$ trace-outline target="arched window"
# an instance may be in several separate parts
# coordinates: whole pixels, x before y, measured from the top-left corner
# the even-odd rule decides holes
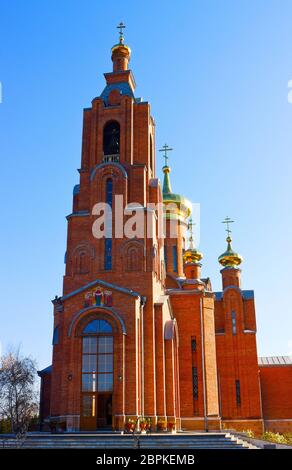
[[[87,253],[85,252],[80,252],[79,257],[78,273],[81,274],[85,274],[89,272],[89,257]]]
[[[96,319],[91,321],[87,324],[83,330],[83,333],[88,334],[93,334],[112,333],[112,327],[106,320],[102,320]]]
[[[127,271],[138,271],[139,262],[138,253],[137,249],[134,247],[132,247],[128,250],[127,255]]]
[[[111,121],[105,125],[103,133],[103,145],[104,161],[119,161],[120,147],[120,124],[116,121]],[[112,158],[107,158],[110,156]]]
[[[98,400],[94,392],[112,392],[113,388],[113,331],[110,323],[102,319],[93,319],[84,328],[82,333],[83,337],[82,342],[82,382],[83,402],[83,416],[88,417],[97,417],[95,406]],[[87,395],[89,391],[92,395]]]

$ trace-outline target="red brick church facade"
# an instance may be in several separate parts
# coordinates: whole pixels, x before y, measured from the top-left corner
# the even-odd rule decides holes
[[[121,34],[120,42],[112,48],[113,71],[105,74],[106,85],[101,95],[93,99],[91,107],[84,110],[80,183],[74,188],[72,213],[68,216],[68,232],[63,295],[54,299],[53,365],[39,372],[41,379],[41,419],[45,422],[60,422],[69,430],[94,430],[105,427],[123,429],[127,421],[142,416],[151,418],[153,429],[172,423],[177,429],[214,430],[225,428],[263,430],[264,424],[272,429],[291,430],[292,416],[291,386],[292,382],[292,365],[289,359],[282,358],[275,364],[258,360],[256,340],[256,322],[253,290],[241,290],[241,257],[231,248],[231,237],[227,238],[227,250],[220,257],[223,292],[213,292],[210,279],[201,277],[201,254],[187,238],[191,207],[187,199],[171,191],[169,165],[163,166],[164,180],[162,188],[156,176],[155,161],[155,124],[148,102],[135,97],[135,79],[128,67],[130,51]],[[131,204],[139,205],[139,218],[147,224],[151,220],[153,231],[151,238],[145,232],[131,238],[123,234],[95,238],[93,229],[97,216],[94,208],[96,203],[105,202],[112,208],[114,225],[120,199],[123,210]],[[159,234],[156,211],[149,209],[149,204],[165,204],[166,238]],[[131,218],[125,210],[123,225]],[[170,233],[173,220],[176,232]]]

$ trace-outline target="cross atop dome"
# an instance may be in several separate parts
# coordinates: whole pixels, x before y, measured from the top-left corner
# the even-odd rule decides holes
[[[123,31],[126,27],[124,23],[120,22],[116,27],[119,31],[119,42],[113,46],[111,50],[112,54],[113,68],[113,72],[119,72],[128,70],[128,64],[130,60],[131,53],[131,49],[124,42],[125,38],[124,37],[124,31]]]
[[[118,26],[117,25],[117,29],[119,29],[119,42],[120,44],[124,44],[124,36],[123,29],[127,28],[126,27],[123,22],[120,22]]]
[[[194,248],[193,237],[193,227],[197,224],[193,222],[192,217],[189,219],[188,228],[188,229],[190,233],[189,241],[190,243],[189,248],[192,249]]]
[[[164,152],[163,158],[165,159],[165,165],[163,166],[168,167],[168,152],[174,150],[167,145],[169,144],[164,144],[162,148],[158,150],[160,151],[158,152]]]
[[[227,243],[227,249],[218,259],[219,263],[224,267],[230,267],[234,268],[240,265],[243,260],[242,256],[233,250],[231,245],[232,239],[230,235],[231,233],[230,224],[235,222],[232,220],[228,217],[227,217],[221,222],[225,224],[226,224],[226,231],[228,235],[226,239]]]
[[[233,223],[235,222],[228,217],[228,216],[221,222],[225,224],[226,224],[226,231],[228,234],[228,238],[230,238],[230,234],[232,233],[231,229],[229,228],[229,224]]]

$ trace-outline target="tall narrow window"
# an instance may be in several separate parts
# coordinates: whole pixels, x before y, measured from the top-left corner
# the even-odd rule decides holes
[[[112,238],[105,238],[104,253],[104,266],[105,270],[111,270],[112,268]]]
[[[164,246],[164,256],[165,270],[167,273],[167,246]]]
[[[153,175],[154,173],[154,161],[153,148],[153,144],[152,137],[150,134],[150,166],[152,173]]]
[[[78,271],[76,271],[80,274],[85,274],[89,272],[89,257],[87,253],[85,252],[80,252],[79,256],[79,260]]]
[[[106,181],[106,203],[110,205],[112,208],[113,192],[113,182],[111,178],[108,178]]]
[[[236,315],[235,311],[233,311],[231,312],[232,326],[232,334],[235,335],[236,335],[237,332],[236,327]]]
[[[237,406],[240,406],[241,404],[241,395],[240,384],[240,380],[236,380],[235,382],[236,396],[236,402]]]
[[[54,329],[53,335],[53,339],[52,344],[55,345],[59,343],[59,328],[57,325]]]
[[[198,399],[198,376],[197,367],[194,367],[193,365],[192,370],[193,388],[193,395],[194,399]]]
[[[111,121],[105,125],[103,133],[103,145],[104,161],[106,162],[115,161],[119,161],[120,147],[120,124],[116,121]]]
[[[192,352],[196,352],[197,348],[197,345],[196,338],[192,338],[191,343]]]
[[[173,246],[173,271],[176,272],[178,271],[177,252],[177,246],[175,246],[177,245]]]

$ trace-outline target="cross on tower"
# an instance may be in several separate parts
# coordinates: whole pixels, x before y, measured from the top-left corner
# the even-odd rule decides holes
[[[159,148],[159,152],[164,152],[163,158],[165,159],[165,166],[168,166],[168,158],[169,158],[167,154],[167,152],[174,150],[171,148],[166,144],[164,144],[164,145],[160,150]]]
[[[126,27],[123,22],[120,22],[118,26],[117,25],[117,29],[119,29],[119,40],[121,44],[124,42],[124,38],[123,29],[127,28]]]
[[[190,247],[192,250],[193,246],[193,227],[197,224],[193,222],[192,217],[189,220],[188,225],[188,229],[190,232],[189,243],[190,241]]]
[[[234,223],[234,221],[232,220],[227,216],[222,223],[226,224],[226,232],[228,233],[228,237],[229,237],[231,233],[231,229],[229,228],[229,224]]]

